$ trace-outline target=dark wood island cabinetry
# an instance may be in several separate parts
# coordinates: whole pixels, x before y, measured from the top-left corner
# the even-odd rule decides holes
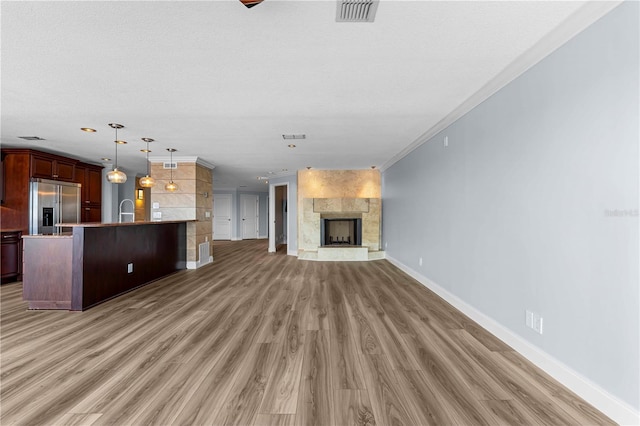
[[[186,267],[186,233],[187,221],[145,222],[102,224],[84,224],[72,225],[72,234],[57,236],[31,235],[24,237],[23,297],[29,304],[29,309],[64,309],[81,311]]]
[[[1,283],[16,281],[21,279],[22,261],[22,243],[21,238],[22,234],[21,230],[12,230],[8,229],[1,232],[1,251],[0,255],[1,261],[1,265],[0,269],[1,273]]]

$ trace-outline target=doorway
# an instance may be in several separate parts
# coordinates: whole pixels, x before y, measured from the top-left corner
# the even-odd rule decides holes
[[[283,184],[274,184],[270,185],[269,200],[269,245],[268,252],[275,253],[281,251],[286,254],[287,250],[289,235],[289,220],[288,216],[289,190],[288,182]]]
[[[233,222],[232,219],[232,194],[213,194],[213,240],[231,240],[231,234]]]
[[[242,239],[258,239],[259,212],[259,195],[240,194],[240,201],[241,223],[241,231]]]

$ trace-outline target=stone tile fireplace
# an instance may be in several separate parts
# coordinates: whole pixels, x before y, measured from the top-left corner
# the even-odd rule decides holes
[[[299,258],[313,260],[369,260],[369,258],[379,258],[380,240],[380,224],[381,200],[376,198],[311,198],[303,200],[303,221],[301,229],[303,251],[299,251]]]
[[[381,177],[378,170],[312,170],[298,171],[298,258],[309,260],[367,260],[384,258],[384,252],[380,250],[381,238]]]

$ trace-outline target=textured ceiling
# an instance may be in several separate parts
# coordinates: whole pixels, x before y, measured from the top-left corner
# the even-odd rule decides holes
[[[64,153],[95,163],[114,155],[113,132],[106,124],[114,121],[127,126],[118,135],[130,143],[119,147],[119,165],[130,174],[145,174],[142,136],[154,138],[151,155],[166,155],[165,148],[179,149],[175,156],[197,156],[214,165],[214,188],[229,188],[246,185],[248,189],[262,188],[255,177],[293,172],[306,166],[323,169],[354,169],[384,166],[420,142],[425,135],[486,96],[512,77],[504,69],[523,69],[616,5],[595,8],[584,2],[495,2],[381,1],[374,23],[335,23],[335,1],[267,1],[249,10],[236,0],[222,1],[141,1],[1,2],[2,82],[1,141],[3,146],[25,146]],[[304,133],[308,137],[291,150],[281,134]],[[36,135],[47,140],[28,142],[17,137]],[[94,127],[98,133],[80,132],[81,127]]]

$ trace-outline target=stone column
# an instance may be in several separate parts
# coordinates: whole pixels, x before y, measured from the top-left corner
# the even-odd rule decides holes
[[[174,155],[172,161],[178,165],[176,169],[163,168],[170,162],[169,157],[158,157],[150,158],[151,166],[151,176],[156,179],[156,185],[151,188],[151,221],[188,220],[195,220],[187,224],[187,268],[194,269],[208,263],[213,260],[212,233],[212,201],[213,179],[212,172],[213,166],[195,157],[182,157]],[[172,174],[173,181],[179,188],[173,192],[166,191],[165,186],[170,180]],[[200,247],[202,243],[206,243],[209,255],[205,258],[200,258]]]

